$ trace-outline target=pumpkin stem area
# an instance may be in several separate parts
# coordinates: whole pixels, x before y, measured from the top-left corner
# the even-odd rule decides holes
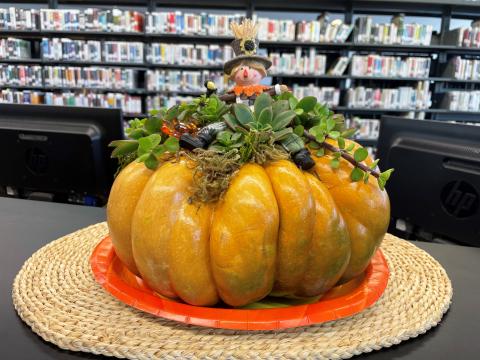
[[[218,201],[223,195],[228,188],[231,180],[244,163],[243,158],[247,155],[237,149],[233,149],[225,153],[220,153],[214,150],[196,149],[192,152],[184,154],[194,162],[194,171],[193,175],[194,181],[194,192],[189,201],[194,202],[198,201],[208,203]],[[285,151],[269,143],[256,143],[249,147],[248,161],[262,165],[271,161],[275,161],[289,158],[289,154]]]

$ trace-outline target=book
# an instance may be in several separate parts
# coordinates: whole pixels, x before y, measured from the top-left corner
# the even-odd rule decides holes
[[[443,35],[443,44],[461,47],[480,48],[480,26],[475,26],[473,27],[461,27],[451,30],[447,32]]]
[[[350,61],[350,58],[346,56],[340,56],[335,60],[331,66],[328,71],[328,75],[336,76],[340,76],[344,74],[344,73],[347,68]]]
[[[144,63],[144,44],[141,42],[134,42],[112,41],[104,41],[102,50],[103,56],[103,61],[108,62],[117,62]]]
[[[258,39],[261,41],[295,41],[295,22],[292,20],[279,20],[261,17],[254,15],[253,19],[258,25]]]

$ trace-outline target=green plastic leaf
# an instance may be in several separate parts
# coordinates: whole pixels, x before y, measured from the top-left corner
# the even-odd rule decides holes
[[[146,135],[144,130],[142,129],[135,129],[131,131],[130,131],[128,135],[129,138],[137,140],[145,136]]]
[[[312,96],[308,96],[303,98],[297,103],[296,108],[300,108],[304,110],[305,112],[309,112],[312,111],[317,103],[317,101],[316,97]]]
[[[278,114],[275,117],[272,122],[272,127],[274,131],[277,131],[289,125],[295,117],[296,116],[294,111],[289,110]]]
[[[335,128],[336,124],[335,120],[332,118],[328,118],[326,121],[326,129],[328,133],[329,131],[329,133]]]
[[[379,187],[382,190],[384,190],[386,182],[386,180],[381,177],[378,177],[377,180]]]
[[[335,140],[336,138],[337,140],[340,135],[340,132],[338,131],[330,131],[328,135],[331,138]]]
[[[354,149],[355,145],[354,143],[350,143],[345,149],[345,151],[350,152]]]
[[[134,140],[116,140],[118,141],[113,141],[108,145],[111,147],[115,147],[115,148],[112,152],[111,156],[112,158],[116,158],[136,151],[138,147],[138,141]]]
[[[317,142],[322,143],[325,141],[326,137],[325,135],[318,135],[315,137]]]
[[[151,116],[155,116],[159,114],[160,112],[161,111],[157,109],[153,109],[149,111],[149,113]]]
[[[339,136],[337,139],[337,143],[340,149],[344,149],[345,147],[345,141],[343,137]]]
[[[223,115],[223,118],[225,122],[230,129],[235,130],[236,127],[241,125],[233,114],[229,113],[227,113]]]
[[[144,126],[149,135],[150,134],[156,133],[161,131],[161,127],[163,122],[162,120],[156,117],[150,117],[148,118],[147,118],[144,124]]]
[[[167,151],[166,147],[162,144],[159,145],[157,145],[154,149],[153,147],[152,153],[156,156],[158,157]]]
[[[151,152],[147,158],[146,158],[144,162],[147,168],[154,170],[157,168],[158,164],[158,160],[156,156],[152,154]]]
[[[315,126],[309,129],[309,133],[314,136],[316,137],[320,135],[324,135],[324,130],[322,126],[321,127],[321,123],[320,125]]]
[[[363,172],[360,168],[356,167],[352,170],[351,177],[350,175],[352,181],[356,182],[360,181],[363,177]]]
[[[289,110],[289,102],[286,100],[279,100],[274,102],[273,103],[272,108],[274,117],[278,114],[283,112]]]
[[[370,167],[373,171],[377,166],[380,159],[376,159],[370,166]]]
[[[221,143],[225,145],[229,143],[231,138],[232,133],[228,131],[222,131],[217,134],[216,139]]]
[[[389,169],[385,171],[380,174],[380,177],[385,180],[385,182],[390,178],[391,174],[394,170],[393,168],[391,169]]]
[[[309,143],[308,144],[309,148],[313,149],[314,150],[322,148],[323,150],[322,146],[315,142],[311,142]]]
[[[263,128],[272,123],[273,115],[273,111],[271,107],[265,107],[260,113],[260,114],[258,117],[258,123],[262,125]]]
[[[176,153],[179,149],[179,140],[175,137],[170,136],[163,144],[166,150],[167,151],[171,153]]]
[[[143,162],[149,157],[150,153],[146,153],[137,158],[138,163],[139,162]]]
[[[300,108],[295,108],[297,109],[294,109],[295,114],[299,116],[301,116],[304,112],[304,110]]]
[[[281,93],[278,97],[279,100],[286,100],[288,101],[291,97],[295,97],[294,96],[291,92],[285,92]]]
[[[366,172],[365,173],[363,179],[364,183],[367,184],[370,176],[370,173]]]
[[[167,110],[167,111],[165,115],[165,120],[167,121],[171,121],[177,117],[180,112],[180,110],[179,105],[176,105]]]
[[[295,127],[293,131],[294,131],[295,134],[299,136],[303,136],[304,134],[304,127],[301,125],[299,125]]]
[[[321,148],[316,152],[316,156],[319,157],[324,156],[325,152],[325,150],[323,147]]]
[[[141,138],[138,140],[139,146],[137,152],[139,156],[140,156],[151,151],[153,148],[159,144],[161,140],[161,136],[158,134],[153,134],[146,137]]]
[[[341,157],[341,152],[334,152],[332,155],[333,157],[338,159],[339,158]]]
[[[298,100],[293,96],[292,96],[288,98],[289,106],[290,104],[290,109],[293,110],[295,109],[298,103]]]
[[[345,138],[349,138],[355,134],[357,130],[354,128],[350,128],[342,132],[341,136]]]
[[[337,169],[340,165],[340,160],[338,158],[334,158],[330,161],[330,165],[333,169]]]
[[[293,132],[292,128],[284,128],[284,129],[274,132],[273,137],[275,141],[281,140],[287,136],[289,134],[293,133]]]
[[[233,107],[236,118],[242,125],[246,126],[246,125],[255,121],[254,116],[249,107],[246,105],[242,103],[235,103]]]
[[[266,93],[263,93],[257,97],[254,103],[254,113],[257,118],[259,118],[262,111],[266,108],[270,107],[272,104],[272,99],[270,95]]]
[[[358,148],[354,153],[354,157],[355,161],[360,162],[364,161],[368,156],[368,151],[364,148]]]
[[[233,133],[231,137],[231,141],[234,142],[238,141],[238,139],[239,141],[242,135],[241,133]]]

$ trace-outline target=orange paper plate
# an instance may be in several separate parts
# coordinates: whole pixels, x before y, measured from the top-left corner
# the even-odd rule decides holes
[[[91,257],[91,265],[95,279],[113,296],[124,303],[143,311],[164,318],[188,324],[218,328],[244,330],[275,330],[310,325],[340,319],[356,314],[374,304],[383,293],[387,285],[389,274],[388,266],[382,252],[378,249],[364,275],[345,284],[335,287],[318,301],[310,304],[272,309],[236,309],[201,307],[186,304],[160,297],[147,287],[141,278],[137,277],[128,270],[116,256],[110,237],[106,236],[96,247]]]

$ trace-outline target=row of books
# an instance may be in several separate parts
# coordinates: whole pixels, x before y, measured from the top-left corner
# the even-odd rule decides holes
[[[45,86],[60,87],[77,87],[119,89],[134,89],[138,87],[137,78],[138,80],[138,71],[132,69],[110,68],[61,66],[45,66],[42,72]]]
[[[354,55],[351,62],[350,73],[353,76],[373,76],[396,77],[429,77],[431,62],[431,57],[411,57],[403,58],[396,56],[386,56],[371,54],[369,55]]]
[[[314,48],[310,49],[307,55],[303,55],[302,48],[297,48],[295,53],[270,53],[269,56],[272,62],[272,66],[269,71],[273,74],[277,73],[284,74],[314,74],[318,75],[325,74],[327,58],[326,55],[319,55]]]
[[[279,20],[260,17],[254,16],[254,20],[258,25],[258,36],[259,40],[268,41],[295,41],[295,32],[296,26],[294,20]]]
[[[145,79],[146,87],[148,91],[162,91],[177,92],[186,91],[184,92],[195,91],[203,92],[206,90],[204,84],[207,79],[215,82],[218,91],[222,91],[228,87],[228,83],[226,82],[222,72],[208,71],[209,70],[199,71],[160,70],[149,70],[146,72]]]
[[[427,25],[412,23],[405,23],[405,18],[401,15],[393,17],[391,23],[377,24],[373,22],[373,18],[370,16],[362,16],[356,19],[354,34],[354,41],[358,43],[392,44],[411,45],[418,45],[427,46],[431,44],[433,29],[432,25]]]
[[[88,8],[83,10],[77,9],[40,9],[41,27],[42,30],[64,31],[89,31],[112,32],[143,32],[144,14],[137,11],[123,10],[117,8],[109,9]]]
[[[232,46],[214,45],[188,44],[153,43],[147,47],[146,58],[149,63],[158,64],[198,65],[222,65],[227,61],[234,57]]]
[[[380,122],[379,119],[367,119],[358,117],[346,118],[346,126],[349,128],[353,128],[357,129],[357,133],[355,135],[355,139],[370,139],[368,140],[378,139],[379,135]]]
[[[345,24],[342,20],[336,19],[330,22],[327,14],[324,14],[319,17],[319,20],[313,21],[301,21],[296,24],[296,40],[300,41],[309,42],[334,43],[346,42],[353,29],[353,25],[349,24]]]
[[[459,55],[451,58],[445,70],[444,75],[445,77],[449,77],[457,79],[466,80],[480,80],[480,60],[476,59],[462,59]]]
[[[440,106],[441,108],[456,111],[480,111],[480,90],[475,91],[450,91],[445,94],[443,98]]]
[[[0,85],[3,86],[7,85],[20,86],[43,86],[42,75],[42,67],[40,66],[13,65],[0,64]]]
[[[72,106],[92,107],[113,108],[121,108],[125,113],[134,114],[142,114],[142,101],[140,97],[119,93],[111,93],[103,94],[87,91],[65,92],[54,92],[32,91],[25,90],[23,91],[17,91],[9,89],[0,90],[0,102],[7,103],[38,104]]]
[[[100,62],[102,60],[101,43],[100,41],[92,40],[74,40],[67,38],[42,38],[40,46],[42,59],[48,60],[91,61],[96,61]]]
[[[195,35],[228,36],[233,36],[229,25],[233,21],[239,22],[246,16],[243,14],[224,14],[190,13],[184,13],[180,11],[173,11],[169,12],[151,12],[147,13],[145,32],[150,33],[182,34]]]
[[[141,42],[130,42],[108,41],[104,41],[103,44],[103,60],[106,62],[124,62],[139,63],[143,63],[144,59],[144,44]]]
[[[27,41],[22,39],[10,38],[0,39],[0,59],[27,59],[31,58],[31,45],[30,41]]]
[[[40,30],[40,11],[37,9],[24,9],[12,7],[7,8],[0,8],[0,30]]]
[[[329,106],[338,106],[340,101],[340,89],[333,87],[319,87],[313,84],[310,84],[306,86],[295,84],[292,87],[293,94],[298,98],[309,96],[313,96],[317,98],[319,103],[325,104]]]
[[[132,69],[116,68],[57,66],[39,66],[11,65],[0,64],[0,85],[5,86],[36,86],[41,87],[45,86],[56,87],[66,87],[79,88],[86,87],[90,88],[127,89],[134,89],[138,87],[138,71]]]
[[[170,107],[184,102],[188,102],[194,99],[192,96],[181,96],[177,95],[173,96],[163,95],[156,95],[154,96],[148,96],[146,99],[146,107],[147,111],[158,109],[165,107],[169,108]]]
[[[384,88],[368,88],[361,86],[348,89],[346,96],[346,106],[352,108],[370,108],[393,109],[428,109],[431,105],[431,93],[429,89],[428,83],[423,82],[419,82],[416,88],[412,87]]]
[[[455,29],[449,31],[444,34],[443,41],[444,45],[450,45],[462,47],[476,48],[480,48],[480,25],[473,27],[462,27]]]

